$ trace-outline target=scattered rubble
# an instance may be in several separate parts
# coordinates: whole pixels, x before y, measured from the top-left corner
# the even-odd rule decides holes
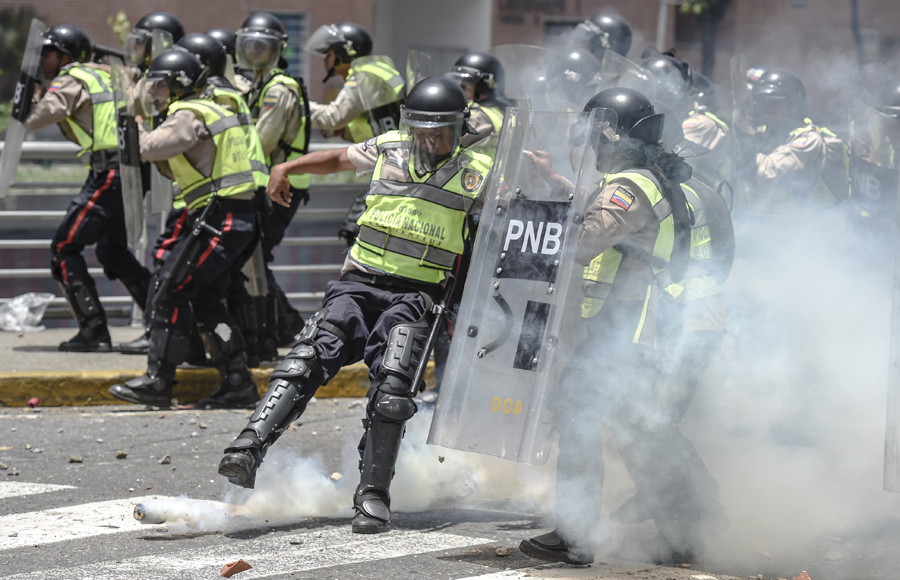
[[[8,469],[8,467],[5,463],[1,462],[0,463],[0,469],[4,469],[2,470]]]
[[[125,459],[127,456],[127,452],[126,452],[122,450],[118,450],[115,455],[116,459]]]
[[[331,474],[330,479],[335,482],[340,480],[343,477],[341,473],[337,472],[335,472]]]
[[[226,564],[222,569],[220,575],[227,578],[252,568],[250,564],[243,559],[239,559],[238,561]]]
[[[443,463],[445,461],[445,457],[442,455],[438,455],[438,459],[439,463]]]
[[[77,455],[70,455],[69,459],[69,463],[83,463],[83,456]]]
[[[161,465],[167,465],[171,463],[171,458],[169,454],[166,454],[157,462]]]
[[[509,548],[503,547],[496,549],[496,555],[499,557],[507,557],[509,554]]]
[[[801,574],[793,578],[793,580],[811,580],[810,576],[808,575],[807,571],[802,571]]]
[[[32,409],[33,409],[39,406],[40,402],[39,398],[33,397],[27,401],[27,406]]]
[[[201,429],[207,429],[207,425],[205,423],[201,422],[200,422],[198,426]]]
[[[26,444],[25,447],[26,450],[30,450],[32,449],[32,445],[28,444]]]

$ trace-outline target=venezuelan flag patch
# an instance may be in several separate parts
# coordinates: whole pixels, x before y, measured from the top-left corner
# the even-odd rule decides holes
[[[610,199],[611,202],[625,210],[629,210],[635,199],[634,196],[619,186],[612,195]]]

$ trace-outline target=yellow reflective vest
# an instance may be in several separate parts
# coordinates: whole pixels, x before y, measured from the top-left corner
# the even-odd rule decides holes
[[[116,107],[109,73],[100,69],[85,66],[80,63],[76,63],[62,69],[60,75],[68,75],[76,79],[83,84],[90,93],[92,109],[92,128],[89,134],[69,116],[66,121],[75,135],[81,149],[79,156],[87,152],[110,150],[118,148],[116,117]]]
[[[256,185],[263,188],[267,187],[269,172],[268,163],[261,144],[250,109],[239,92],[234,89],[222,87],[213,87],[211,94],[213,99],[225,98],[235,103],[239,109],[236,115],[238,121],[244,134],[251,166]]]
[[[366,198],[366,208],[358,221],[360,232],[350,252],[351,259],[371,270],[420,282],[436,284],[444,281],[446,272],[453,268],[459,255],[463,253],[465,240],[469,234],[467,216],[483,187],[492,162],[490,156],[460,148],[433,172],[418,176],[414,168],[414,162],[403,143],[411,138],[395,130],[375,138],[378,156]],[[390,178],[384,175],[386,166],[390,168],[392,176],[403,175],[402,179]]]
[[[180,189],[173,202],[173,208],[178,209],[186,207],[192,209],[206,206],[214,193],[223,198],[255,191],[256,186],[249,157],[244,134],[237,116],[209,99],[191,99],[183,101],[177,101],[169,106],[167,114],[171,115],[180,110],[190,110],[203,120],[216,148],[215,158],[211,174],[206,175],[193,166],[183,153],[168,160],[168,164]]]
[[[366,110],[363,115],[351,121],[345,129],[345,138],[355,143],[360,143],[377,135],[399,128],[399,106],[403,99],[405,84],[403,78],[398,71],[382,60],[360,64],[348,72],[348,79],[355,73],[362,73],[372,75],[384,82],[393,92],[397,100],[385,107],[381,107],[374,111]],[[376,127],[372,126],[371,120],[376,120]]]

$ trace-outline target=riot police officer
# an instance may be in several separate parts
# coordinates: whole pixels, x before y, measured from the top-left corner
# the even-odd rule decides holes
[[[45,32],[40,62],[45,78],[52,80],[43,96],[36,90],[34,105],[23,125],[33,131],[58,122],[64,136],[81,147],[81,154],[89,158],[90,172],[82,191],[71,203],[64,219],[53,238],[51,246],[51,273],[61,286],[79,327],[78,335],[58,345],[61,351],[108,352],[112,350],[106,317],[82,253],[86,246],[96,244],[96,255],[109,279],[119,279],[137,303],[143,305],[146,301],[150,273],[128,249],[123,209],[123,197],[118,160],[115,105],[109,73],[101,66],[90,63],[91,42],[83,31],[71,25],[57,25]]]
[[[238,67],[253,72],[254,79],[246,99],[251,111],[264,153],[267,157],[270,168],[279,163],[295,160],[307,152],[311,127],[309,119],[308,100],[303,79],[291,77],[278,65],[288,37],[283,23],[272,14],[257,12],[246,19],[236,34],[236,54]],[[268,266],[274,259],[273,251],[280,243],[301,202],[305,203],[308,199],[309,178],[305,175],[295,175],[290,178],[293,196],[289,207],[275,206],[270,214],[264,217],[261,242],[266,265],[266,276],[268,285],[266,327],[277,330],[277,341],[279,345],[289,344],[293,336],[303,327],[303,319],[297,310],[292,307]]]
[[[396,127],[397,116],[404,92],[404,80],[388,57],[380,57],[373,62],[363,61],[354,63],[357,59],[370,56],[372,51],[372,38],[368,31],[360,25],[350,22],[322,26],[310,36],[305,48],[308,52],[323,56],[327,73],[324,82],[336,75],[346,80],[341,90],[332,102],[327,104],[310,102],[310,118],[313,128],[325,131],[341,131],[344,139],[357,144]],[[378,105],[383,105],[383,110],[368,110],[358,75],[353,73],[361,73],[380,80],[380,85],[372,88],[383,94],[378,95]]]
[[[141,159],[153,163],[180,186],[172,207],[181,213],[157,241],[154,251],[155,268],[150,301],[150,341],[147,374],[109,388],[110,394],[125,401],[155,406],[170,406],[176,366],[185,359],[190,332],[196,326],[211,357],[224,379],[212,397],[220,406],[253,406],[259,397],[247,364],[241,332],[223,304],[223,293],[235,269],[242,267],[257,239],[254,195],[256,187],[242,128],[230,112],[201,95],[209,72],[192,53],[171,49],[153,60],[139,87],[145,114],[154,109],[167,117],[156,129],[140,134]]]
[[[464,137],[463,146],[469,146],[493,135],[499,135],[502,125],[505,108],[513,105],[504,95],[505,81],[505,72],[502,63],[492,55],[484,53],[469,53],[459,58],[450,70],[445,76],[458,83],[466,94],[471,112],[469,124],[475,133]],[[493,144],[495,149],[497,138]]]
[[[225,48],[227,56],[231,58],[231,63],[234,68],[233,78],[229,78],[230,82],[241,95],[249,93],[253,78],[252,71],[247,71],[236,66],[236,35],[233,31],[222,28],[214,28],[204,32],[209,36],[219,41]]]
[[[776,212],[792,208],[823,208],[845,201],[848,196],[848,177],[845,168],[846,147],[842,141],[831,131],[814,123],[809,117],[805,87],[797,74],[784,69],[771,68],[752,86],[752,113],[739,113],[738,119],[744,119],[737,134],[741,158],[737,161],[755,168],[755,183],[747,187],[750,205],[763,212]],[[746,122],[749,115],[751,123]]]
[[[598,61],[602,62],[606,50],[608,49],[622,56],[626,56],[632,44],[632,29],[626,20],[617,15],[608,13],[601,13],[593,18],[580,23],[574,29],[569,39],[568,48],[578,48],[588,51],[596,57]]]
[[[593,561],[601,505],[603,462],[600,450],[600,419],[608,423],[630,475],[646,500],[666,550],[655,558],[670,563],[690,563],[704,548],[698,531],[699,509],[693,489],[690,466],[682,453],[691,443],[665,418],[665,399],[654,392],[659,384],[661,358],[656,346],[667,342],[680,330],[673,300],[683,291],[678,284],[686,268],[690,243],[690,217],[681,184],[690,178],[691,168],[675,155],[664,152],[660,144],[664,120],[646,96],[630,88],[613,88],[601,92],[589,100],[583,110],[610,109],[618,115],[615,133],[594,130],[589,137],[599,159],[608,159],[608,170],[585,216],[578,243],[578,261],[584,264],[582,318],[587,338],[577,346],[564,381],[557,426],[560,436],[557,469],[557,529],[521,543],[520,550],[539,559],[583,565]]]
[[[178,18],[168,12],[153,12],[141,18],[130,33],[126,36],[125,45],[125,52],[132,65],[144,70],[149,66],[152,58],[152,34],[154,30],[159,30],[169,34],[171,43],[178,42],[185,34],[184,27]],[[165,46],[160,48],[169,48]]]
[[[177,43],[175,48],[186,50],[194,54],[209,71],[208,85],[203,94],[235,114],[245,137],[257,190],[258,217],[262,219],[271,213],[271,204],[265,194],[268,177],[267,161],[249,108],[242,96],[232,85],[226,76],[227,54],[225,47],[219,41],[204,33],[193,33],[185,36]],[[245,339],[250,366],[258,366],[259,360],[273,360],[277,358],[277,325],[268,320],[266,303],[267,283],[261,247],[244,270],[235,272],[227,294],[228,307],[238,324]],[[247,285],[254,289],[253,295],[249,292]]]
[[[271,375],[269,389],[244,430],[226,450],[218,470],[234,484],[252,488],[265,453],[287,427],[300,416],[318,388],[334,377],[342,366],[364,360],[370,369],[371,386],[364,425],[366,432],[361,443],[360,482],[353,499],[356,515],[352,523],[353,533],[384,532],[390,519],[390,486],[406,422],[417,412],[412,398],[420,385],[412,384],[418,368],[430,354],[423,349],[434,316],[432,307],[445,291],[443,287],[464,246],[467,213],[482,190],[491,161],[487,156],[459,146],[469,117],[465,93],[449,79],[438,77],[422,80],[412,89],[402,110],[401,128],[346,149],[318,152],[274,168],[267,191],[275,203],[289,203],[290,195],[287,175],[298,172],[325,174],[355,169],[360,173],[373,172],[359,236],[345,261],[341,280],[329,282],[322,309],[309,319],[289,353]]]
[[[372,47],[372,38],[366,29],[356,23],[346,22],[339,24],[324,25],[311,35],[305,47],[308,52],[323,56],[327,72],[324,82],[337,75],[344,79],[344,85],[333,101],[327,104],[310,102],[310,118],[313,128],[340,134],[347,141],[358,143],[396,128],[399,121],[399,107],[402,101],[405,87],[403,79],[390,57],[371,57]],[[364,190],[352,203],[338,235],[351,247],[358,232],[357,220],[365,207]]]
[[[682,120],[686,118],[693,105],[693,97],[691,90],[693,83],[693,70],[690,64],[669,54],[660,53],[654,49],[650,51],[648,57],[642,60],[641,66],[652,74],[658,85],[653,96],[664,103]]]

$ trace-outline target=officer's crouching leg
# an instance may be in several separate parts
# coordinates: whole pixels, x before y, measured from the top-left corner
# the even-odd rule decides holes
[[[412,397],[416,390],[411,385],[420,360],[423,355],[430,325],[428,319],[424,317],[416,322],[395,324],[391,329],[378,375],[369,392],[368,417],[363,423],[366,430],[360,465],[360,483],[354,495],[354,507],[357,514],[352,522],[352,532],[357,533],[377,533],[385,531],[390,518],[390,484],[394,473],[406,422],[418,411]]]
[[[307,404],[324,380],[324,375],[309,334],[316,335],[314,324],[311,333],[303,331],[291,351],[272,373],[269,387],[247,425],[238,437],[225,451],[225,455],[219,464],[218,473],[227,477],[231,483],[248,488],[254,488],[256,472],[262,461],[267,449],[277,440],[287,427],[303,413]]]
[[[155,320],[150,330],[147,374],[143,376],[132,379],[122,384],[113,385],[108,392],[115,397],[133,403],[161,407],[170,407],[176,367],[184,360],[184,356],[189,344],[189,337],[170,325],[162,324]]]

